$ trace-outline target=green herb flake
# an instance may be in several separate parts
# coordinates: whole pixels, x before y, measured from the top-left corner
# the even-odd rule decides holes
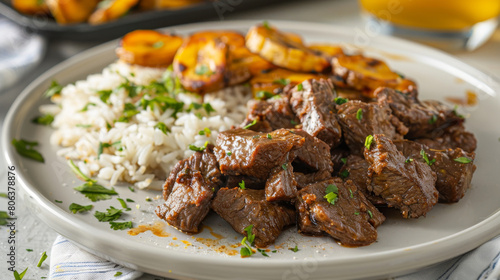
[[[211,135],[211,130],[209,128],[205,127],[204,129],[199,131],[198,134],[200,135],[204,135],[208,137],[212,136]]]
[[[341,158],[341,162],[344,164],[346,164],[347,160],[347,158]]]
[[[334,101],[337,105],[341,105],[348,102],[349,100],[350,99],[340,97],[336,97],[334,100]]]
[[[299,251],[297,244],[294,248],[289,248],[289,250],[293,251],[295,253]]]
[[[302,91],[303,89],[303,84],[302,83],[297,85],[297,89],[298,91]]]
[[[281,78],[281,79],[274,80],[273,83],[274,84],[279,84],[285,86],[289,84],[290,84],[290,80],[288,79]]]
[[[428,122],[430,124],[435,124],[438,118],[438,116],[436,115],[432,115]]]
[[[337,186],[333,184],[329,184],[327,187],[325,193],[327,194],[323,197],[331,204],[334,205],[336,201],[338,198],[338,190]]]
[[[246,236],[242,239],[241,244],[246,247],[243,247],[240,251],[240,253],[242,257],[248,257],[252,255],[254,253],[251,247],[253,244],[255,239],[255,235],[253,234],[252,233],[253,225],[249,225],[243,230],[246,232],[247,236]]]
[[[340,172],[340,177],[344,179],[348,177],[350,173],[349,172],[347,169],[344,169],[344,170]]]
[[[354,198],[353,193],[351,189],[349,189],[351,199],[352,198]]]
[[[93,126],[90,124],[77,124],[74,126],[78,127],[83,128],[90,128]]]
[[[93,205],[89,205],[85,206],[75,203],[71,203],[73,204],[70,204],[69,209],[73,214],[79,213],[83,213],[89,211],[93,208]]]
[[[193,151],[198,152],[203,152],[206,148],[207,147],[209,142],[207,140],[204,145],[205,146],[199,147],[198,147],[192,144],[189,145],[188,148]]]
[[[100,99],[103,103],[107,104],[110,96],[111,96],[112,92],[112,90],[101,90],[96,93],[98,94]]]
[[[167,126],[166,124],[162,122],[158,122],[154,127],[154,128],[158,129],[164,133],[165,135],[169,135],[167,134],[171,132],[171,131]]]
[[[411,158],[407,158],[405,161],[405,163],[409,163],[413,161],[413,159]]]
[[[41,257],[37,265],[37,267],[41,267],[41,266],[46,259],[47,259],[47,255],[46,252],[43,252]]]
[[[50,114],[47,114],[42,116],[36,117],[33,120],[32,118],[32,123],[36,124],[49,126],[54,120],[54,116]]]
[[[359,215],[360,213],[359,212],[355,212],[354,215]]]
[[[57,203],[63,203],[63,201],[57,200],[54,201]]]
[[[70,168],[77,176],[78,177],[83,180],[87,182],[95,183],[98,182],[90,178],[81,172],[81,171],[71,159],[67,161]]]
[[[284,164],[281,166],[283,170],[287,170],[287,164]]]
[[[242,247],[240,250],[240,253],[241,257],[249,257],[253,254],[252,250],[246,247]]]
[[[365,148],[369,150],[370,148],[374,137],[372,135],[368,135],[365,140],[364,147],[365,145]]]
[[[129,198],[127,198],[126,201],[129,202],[134,203],[135,201]]]
[[[259,249],[258,247],[257,251],[261,253],[264,257],[269,257],[269,255],[265,252],[267,251],[263,249]]]
[[[225,153],[228,155],[226,156],[231,156],[232,154],[233,153],[229,151]]]
[[[213,74],[209,67],[207,65],[201,64],[203,65],[197,65],[195,69],[195,74],[198,75],[209,75]]]
[[[146,197],[145,201],[150,202],[152,201],[152,199],[148,197]]]
[[[33,252],[33,249],[26,249],[27,252]]]
[[[262,25],[264,25],[262,26],[269,30],[271,29],[270,25],[269,25],[268,21],[263,21]]]
[[[268,91],[258,91],[255,96],[256,98],[256,99],[260,100],[272,98],[275,95]]]
[[[114,277],[116,277],[122,275],[122,272],[119,271],[115,273]]]
[[[126,203],[123,199],[119,198],[117,198],[117,199],[122,207],[123,208],[125,209],[129,207],[127,205]]]
[[[109,206],[111,207],[105,210],[108,212],[104,212],[96,211],[94,215],[100,222],[109,222],[114,221],[120,218],[122,213],[122,211],[121,209],[117,209],[112,206]]]
[[[361,120],[363,117],[363,111],[360,107],[360,110],[359,108],[356,114],[356,118],[357,120]]]
[[[274,251],[270,251],[273,253],[277,253],[277,250],[272,250]]]
[[[57,95],[61,93],[63,87],[56,81],[54,79],[51,83],[50,87],[45,91],[43,95],[47,98],[52,96]]]
[[[14,279],[17,280],[22,280],[26,273],[28,269],[27,267],[23,272],[19,274],[16,269],[15,271],[14,269],[13,276],[14,274]]]
[[[245,185],[245,181],[243,180],[241,180],[243,181],[238,184],[240,189],[245,190],[246,189]]]
[[[18,140],[17,139],[13,139],[11,143],[15,148],[18,153],[19,154],[24,157],[35,160],[36,161],[44,163],[44,159],[40,152],[37,151],[33,148],[38,145],[38,142],[27,141],[22,139]]]
[[[110,224],[110,228],[114,230],[121,230],[130,229],[134,226],[133,225],[131,221],[125,222],[112,222],[112,221],[108,224]]]
[[[295,121],[294,120],[290,120],[290,122],[292,125],[296,125],[299,124]]]
[[[272,135],[271,134],[267,134],[267,138],[270,139],[272,139]]]
[[[473,160],[466,157],[458,157],[460,158],[455,158],[454,161],[464,164],[466,164],[472,162]]]
[[[367,210],[368,215],[369,213],[370,218],[373,218],[373,215],[371,211],[369,210]]]
[[[78,191],[83,194],[92,201],[95,202],[101,200],[106,200],[111,198],[110,195],[118,195],[118,193],[112,188],[111,190],[92,182],[86,182],[86,183],[78,187],[74,188],[74,190]]]
[[[135,192],[135,189],[131,186],[128,187],[131,192]]]
[[[88,111],[88,108],[91,106],[98,106],[94,103],[90,103],[90,102],[88,103],[79,111],[82,112]]]
[[[247,129],[251,127],[257,123],[257,120],[256,119],[254,120],[249,124],[247,124],[247,125],[243,127],[243,129]]]
[[[0,192],[0,197],[7,198],[8,198],[8,197],[7,193]]]
[[[426,163],[430,166],[437,160],[435,159],[429,160],[428,155],[423,149],[420,152],[420,154]]]
[[[204,110],[205,110],[207,114],[209,114],[213,112],[216,112],[216,110],[212,107],[210,103],[203,103],[202,106]]]

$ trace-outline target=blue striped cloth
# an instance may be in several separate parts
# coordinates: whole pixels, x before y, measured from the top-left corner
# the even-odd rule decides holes
[[[45,51],[46,41],[44,38],[36,34],[28,33],[22,28],[16,25],[4,17],[0,16],[0,28],[1,32],[0,49],[0,92],[13,85],[21,78],[37,65],[42,59]]]
[[[111,279],[119,280],[138,279],[142,276],[142,273],[124,267],[98,257],[87,252],[74,245],[63,237],[59,236],[55,241],[52,247],[50,258],[50,279],[59,280],[65,279],[80,280]],[[395,280],[462,280],[466,279],[489,280],[500,280],[500,237],[496,237],[478,248],[468,253],[436,265],[426,268],[414,273],[395,278]],[[120,276],[114,276],[118,272],[122,272]]]

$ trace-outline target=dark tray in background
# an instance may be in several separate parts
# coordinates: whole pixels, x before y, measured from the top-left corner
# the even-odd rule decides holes
[[[36,16],[25,15],[18,12],[13,8],[8,0],[0,0],[0,13],[11,20],[24,27],[32,31],[43,35],[49,38],[61,38],[78,41],[97,40],[110,40],[121,36],[133,30],[140,29],[151,29],[211,19],[218,19],[223,20],[225,15],[244,11],[266,5],[288,1],[286,0],[220,0],[208,1],[184,8],[175,10],[162,10],[141,12],[139,11],[133,12],[117,20],[107,23],[99,25],[92,25],[85,23],[70,25],[60,25],[51,17],[46,15]]]

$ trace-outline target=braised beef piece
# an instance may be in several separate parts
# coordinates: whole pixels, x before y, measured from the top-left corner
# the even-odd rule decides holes
[[[334,113],[334,99],[336,95],[330,80],[319,79],[321,80],[310,79],[303,82],[298,86],[292,89],[291,94],[290,102],[292,109],[299,118],[302,125],[302,129],[311,135],[320,139],[331,147],[335,147],[340,143],[341,137],[341,129]]]
[[[391,113],[390,108],[376,103],[367,103],[355,100],[344,103],[344,104],[337,106],[338,119],[342,128],[344,138],[346,143],[350,149],[351,153],[361,155],[363,152],[364,144],[366,136],[376,134],[383,134],[391,140],[403,139],[403,135],[407,133],[407,128],[395,117]]]
[[[333,149],[331,149],[330,153],[332,164],[333,162],[333,167],[334,171],[338,171],[342,168],[345,163],[344,162],[349,155],[351,154],[349,150],[348,146],[344,143]]]
[[[226,181],[224,185],[224,187],[229,188],[235,188],[239,187],[240,183],[244,182],[246,188],[255,189],[264,189],[266,182],[265,180],[262,180],[254,177],[242,175],[236,176],[231,176],[226,176]]]
[[[165,202],[156,208],[156,212],[157,216],[164,220],[170,225],[182,231],[190,233],[197,233],[199,230],[199,225],[208,213],[211,199],[221,183],[221,176],[216,158],[211,151],[211,146],[204,152],[197,152],[187,159],[178,162],[171,172],[163,188],[163,195]]]
[[[297,183],[297,188],[300,189],[310,184],[314,183],[328,179],[332,177],[332,173],[326,170],[322,170],[324,171],[313,172],[315,173],[310,173],[294,172],[294,176]]]
[[[464,122],[462,117],[461,119],[452,109],[438,101],[431,100],[421,101],[418,98],[418,93],[416,89],[407,92],[403,92],[388,88],[380,88],[375,91],[379,104],[390,107],[393,115],[397,117],[409,130],[405,137],[411,139],[427,137],[433,135],[434,131],[438,131],[450,126]]]
[[[248,113],[246,118],[241,127],[244,127],[251,124],[256,121],[255,125],[251,125],[248,129],[261,132],[268,132],[282,128],[294,128],[299,122],[299,120],[291,108],[289,101],[289,97],[285,94],[277,96],[281,98],[275,98],[264,101],[252,100],[247,103]]]
[[[417,142],[423,144],[432,149],[438,150],[442,150],[460,148],[465,151],[470,153],[474,152],[477,146],[477,141],[475,137],[472,133],[466,131],[463,124],[458,124],[446,128],[442,130],[438,130],[433,133],[430,138],[423,138],[413,139]]]
[[[422,162],[426,162],[422,155],[424,152],[430,164],[430,168],[437,174],[437,180],[435,186],[439,193],[439,202],[451,203],[459,201],[470,187],[473,174],[475,170],[475,166],[473,163],[475,157],[475,153],[468,153],[459,148],[444,150],[436,150],[430,149],[424,145],[409,140],[393,141],[398,149],[405,156],[407,160],[416,160]]]
[[[297,183],[294,176],[293,171],[293,167],[291,162],[276,167],[271,171],[270,176],[267,181],[265,187],[265,193],[267,201],[290,201],[295,198],[297,191]]]
[[[397,150],[397,148],[390,139],[382,135],[373,135],[373,140],[369,149],[365,149],[364,156],[366,160],[370,163],[369,172],[370,181],[367,185],[367,190],[375,195],[380,197],[385,201],[388,206],[396,208],[400,210],[404,218],[417,218],[426,214],[437,203],[439,194],[435,187],[436,175],[430,168],[428,164],[418,161],[407,161],[403,154]]]
[[[310,169],[315,172],[325,170],[329,172],[333,172],[333,165],[330,156],[330,147],[326,143],[319,139],[310,135],[310,134],[303,130],[297,129],[296,129],[290,131],[305,138],[304,145],[294,150],[294,154],[296,157],[296,161],[299,161],[305,164]]]
[[[346,164],[342,168],[339,173],[345,179],[351,180],[357,187],[359,191],[363,193],[370,202],[375,205],[386,205],[385,201],[381,198],[368,191],[368,185],[370,182],[368,171],[370,164],[365,158],[360,156],[354,155],[349,155],[346,160]]]
[[[376,241],[377,237],[376,228],[386,219],[364,196],[350,180],[344,182],[339,178],[333,178],[324,181],[309,185],[299,191],[297,195],[296,206],[298,213],[298,221],[299,231],[304,234],[313,235],[319,235],[326,233],[331,236],[345,246],[363,246],[368,245]],[[325,198],[328,186],[334,186],[337,188],[336,197],[330,202]]]
[[[277,204],[266,200],[264,190],[258,190],[234,188],[233,189],[221,188],[213,200],[211,205],[212,209],[231,225],[234,230],[246,236],[245,228],[253,224],[252,234],[255,234],[255,246],[260,248],[269,246],[277,239],[283,229],[287,226],[295,224],[295,210],[283,205]]]
[[[222,174],[227,175],[245,175],[254,177],[261,180],[267,180],[272,169],[293,160],[293,150],[302,146],[305,140],[302,136],[296,134],[285,129],[281,129],[268,133],[261,133],[239,128],[225,131],[219,133],[214,150],[214,153],[219,163]]]

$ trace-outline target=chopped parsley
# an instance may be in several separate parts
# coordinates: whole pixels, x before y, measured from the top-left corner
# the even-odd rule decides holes
[[[423,149],[420,152],[420,154],[426,163],[430,166],[437,160],[435,159],[429,160],[428,155]]]
[[[110,222],[110,228],[114,230],[122,230],[129,229],[133,227],[133,225],[131,221],[127,221],[129,222]]]
[[[297,244],[294,248],[289,248],[289,250],[293,251],[295,253],[299,251]]]
[[[340,97],[336,97],[334,100],[334,101],[337,105],[341,105],[348,102],[349,100],[350,99]]]
[[[255,98],[259,100],[272,98],[275,95],[268,91],[258,91],[255,96]]]
[[[289,84],[290,84],[290,80],[288,79],[281,78],[281,79],[274,80],[273,83],[274,84],[279,84],[285,86]]]
[[[472,159],[470,159],[466,157],[458,157],[460,158],[455,158],[454,161],[465,164],[472,162]]]
[[[89,106],[96,106],[96,104],[94,103],[90,103],[90,102],[86,104],[80,111],[80,112],[84,112],[88,110]]]
[[[246,189],[245,185],[245,181],[243,180],[238,184],[240,189],[245,190]]]
[[[131,203],[135,202],[135,201],[129,198],[127,198],[126,201],[129,202],[133,202]]]
[[[122,207],[123,208],[127,210],[130,210],[130,207],[129,209],[126,203],[123,199],[119,198],[117,198],[117,199]]]
[[[347,158],[341,158],[341,162],[344,164],[346,164],[347,160]]]
[[[325,193],[327,194],[323,197],[331,204],[334,205],[338,198],[338,189],[336,185],[330,184],[327,187]]]
[[[352,198],[354,198],[353,193],[351,189],[349,189],[351,199]]]
[[[192,144],[189,145],[188,148],[193,151],[198,152],[203,152],[206,148],[207,147],[209,142],[207,140],[204,145],[205,146],[199,147],[198,147]]]
[[[360,213],[359,212],[355,212],[354,215],[359,215]]]
[[[54,79],[51,83],[50,87],[43,93],[44,97],[51,97],[55,95],[57,95],[61,93],[63,87],[56,81]]]
[[[89,181],[82,185],[75,188],[73,189],[83,194],[93,202],[95,202],[101,200],[106,200],[111,198],[111,195],[118,195],[118,193],[112,188],[111,190],[99,185],[92,181]]]
[[[135,192],[135,189],[131,186],[128,187],[131,192]]]
[[[368,135],[365,140],[364,147],[365,145],[365,148],[369,150],[371,146],[373,140],[373,136],[372,135]]]
[[[245,247],[241,248],[240,253],[242,257],[248,257],[254,254],[254,253],[251,247],[253,245],[255,238],[255,234],[252,234],[253,225],[249,225],[243,230],[246,232],[247,236],[246,236],[242,239],[241,244]]]
[[[158,129],[164,133],[166,135],[172,131],[167,127],[167,125],[166,124],[162,122],[158,122],[154,127],[154,128]]]
[[[43,252],[41,257],[37,265],[37,267],[41,267],[41,266],[46,259],[47,259],[47,255],[46,252]]]
[[[270,139],[272,139],[272,135],[271,134],[267,134],[267,138]]]
[[[432,115],[428,122],[430,124],[435,124],[437,120],[438,116],[437,118],[437,115]]]
[[[226,156],[231,156],[232,154],[233,153],[229,151],[225,153],[228,155]]]
[[[281,166],[283,170],[287,170],[287,164],[286,163]]]
[[[51,124],[54,120],[54,116],[50,114],[45,114],[47,115],[40,116],[33,119],[32,118],[32,123],[38,124],[41,125],[45,125],[47,126]]]
[[[26,249],[27,252],[33,252],[33,249]]]
[[[195,74],[198,75],[212,75],[213,73],[207,65],[201,64],[203,65],[197,65],[195,69]]]
[[[257,120],[256,119],[254,120],[249,124],[247,124],[247,125],[243,127],[243,129],[247,129],[251,127],[257,123]]]
[[[369,213],[370,218],[373,218],[373,215],[371,211],[369,210],[367,210],[368,215]]]
[[[79,204],[73,203],[69,206],[69,209],[73,214],[86,212],[91,210],[93,207],[93,205],[89,205],[85,206]]]
[[[16,269],[15,271],[14,269],[13,276],[14,274],[14,279],[17,280],[22,280],[26,273],[28,269],[27,267],[23,272],[19,274]]]
[[[361,120],[363,117],[363,111],[360,107],[360,110],[359,108],[356,114],[356,118],[357,120]]]
[[[344,169],[344,170],[340,172],[340,177],[344,179],[348,177],[350,173],[349,172],[347,169]]]
[[[13,147],[14,146],[16,150],[21,156],[32,159],[36,161],[44,163],[44,159],[40,152],[37,151],[33,148],[38,145],[38,142],[32,141],[27,141],[22,139],[18,140],[13,138],[12,143]]]
[[[104,212],[96,211],[94,215],[100,222],[109,222],[114,221],[120,218],[122,213],[122,211],[121,209],[117,209],[112,206],[109,206],[111,207],[105,210],[108,212]]]
[[[57,200],[54,201],[57,203],[63,203],[63,201]]]
[[[259,249],[258,247],[257,251],[261,253],[264,257],[269,257],[269,255],[265,252],[267,251],[263,249]]]
[[[112,90],[101,90],[96,93],[98,94],[100,99],[103,103],[107,104],[110,96],[111,96],[112,92]]]
[[[301,83],[302,84],[298,84],[297,87],[298,91],[302,91],[303,89],[303,84]]]
[[[121,276],[122,274],[123,273],[119,271],[115,273],[114,277]]]
[[[200,135],[204,135],[208,137],[212,136],[211,135],[211,130],[209,128],[205,127],[204,129],[199,131],[198,134]]]

